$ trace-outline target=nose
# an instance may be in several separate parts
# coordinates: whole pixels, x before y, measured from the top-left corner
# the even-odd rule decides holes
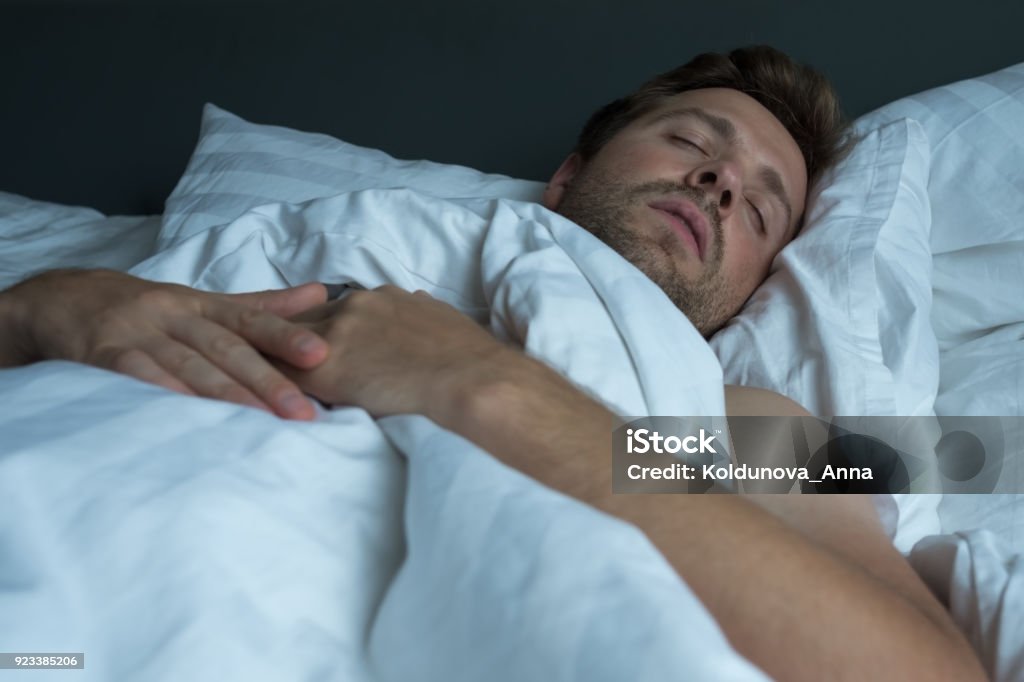
[[[739,168],[734,162],[718,159],[709,161],[693,169],[688,175],[686,180],[689,185],[703,190],[717,204],[720,217],[723,219],[734,210],[741,203],[742,191]]]

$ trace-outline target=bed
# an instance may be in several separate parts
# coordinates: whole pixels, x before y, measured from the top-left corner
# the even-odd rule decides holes
[[[807,229],[777,258],[768,281],[709,346],[684,321],[671,321],[648,283],[533,206],[543,183],[436,161],[410,160],[265,116],[257,122],[212,102],[185,114],[200,134],[187,165],[162,204],[132,204],[99,187],[83,207],[67,191],[43,197],[18,180],[0,195],[0,289],[45,268],[104,267],[221,291],[240,291],[317,280],[425,288],[556,367],[624,414],[722,414],[721,381],[759,386],[790,395],[819,415],[893,415],[932,427],[936,459],[963,451],[955,435],[969,433],[985,455],[969,478],[939,473],[911,493],[878,500],[896,545],[946,604],[995,680],[1024,680],[1024,597],[1021,409],[1024,397],[1024,305],[1020,296],[1024,252],[1024,63],[896,99],[857,118],[858,147],[812,194]],[[63,362],[0,371],[0,649],[86,653],[81,679],[668,679],[763,680],[765,676],[734,652],[708,613],[637,532],[532,483],[461,440],[413,417],[374,423],[358,410],[325,411],[314,424],[283,424],[253,410],[175,395],[108,373]],[[665,360],[680,345],[704,362],[699,373]],[[424,231],[414,248],[399,248],[412,223]],[[558,274],[558,296],[537,293],[551,271]],[[482,260],[453,261],[470,240]],[[594,332],[562,344],[566,324]]]

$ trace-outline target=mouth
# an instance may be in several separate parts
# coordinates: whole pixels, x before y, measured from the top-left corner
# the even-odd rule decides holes
[[[694,204],[686,199],[668,198],[649,203],[649,207],[663,214],[679,238],[693,250],[701,261],[705,261],[709,243],[709,227],[707,219],[701,210]]]

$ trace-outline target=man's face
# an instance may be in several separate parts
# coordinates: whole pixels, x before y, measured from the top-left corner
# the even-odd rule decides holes
[[[677,94],[619,132],[586,165],[574,154],[562,164],[545,193],[544,204],[592,232],[650,277],[707,337],[734,315],[767,275],[774,256],[793,238],[804,207],[807,184],[806,168],[798,146],[779,120],[752,98],[736,90],[715,88]]]

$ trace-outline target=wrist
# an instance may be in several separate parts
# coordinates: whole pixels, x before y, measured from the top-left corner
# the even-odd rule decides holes
[[[472,363],[466,363],[456,372],[449,376],[445,384],[430,395],[424,414],[443,427],[461,434],[492,421],[494,415],[499,413],[502,405],[508,406],[522,392],[521,385],[524,380],[525,371],[533,361],[520,353],[504,347],[496,347],[495,352]]]
[[[61,323],[60,308],[73,309],[74,303],[68,302],[77,292],[88,288],[88,282],[82,280],[80,276],[94,272],[70,268],[46,271],[27,279],[0,293],[0,322],[4,331],[4,338],[0,342],[0,366],[14,366],[27,364],[46,359],[77,359],[64,345],[75,342],[78,335],[71,333]]]
[[[610,459],[610,432],[613,414],[546,365],[515,350],[503,347],[503,353],[489,364],[457,384],[446,400],[435,401],[428,416],[444,428],[459,434],[487,450],[504,462],[550,485],[538,466],[543,460],[573,461],[586,468],[593,456]],[[568,452],[581,456],[572,458],[563,457]],[[566,486],[555,484],[560,490]]]

